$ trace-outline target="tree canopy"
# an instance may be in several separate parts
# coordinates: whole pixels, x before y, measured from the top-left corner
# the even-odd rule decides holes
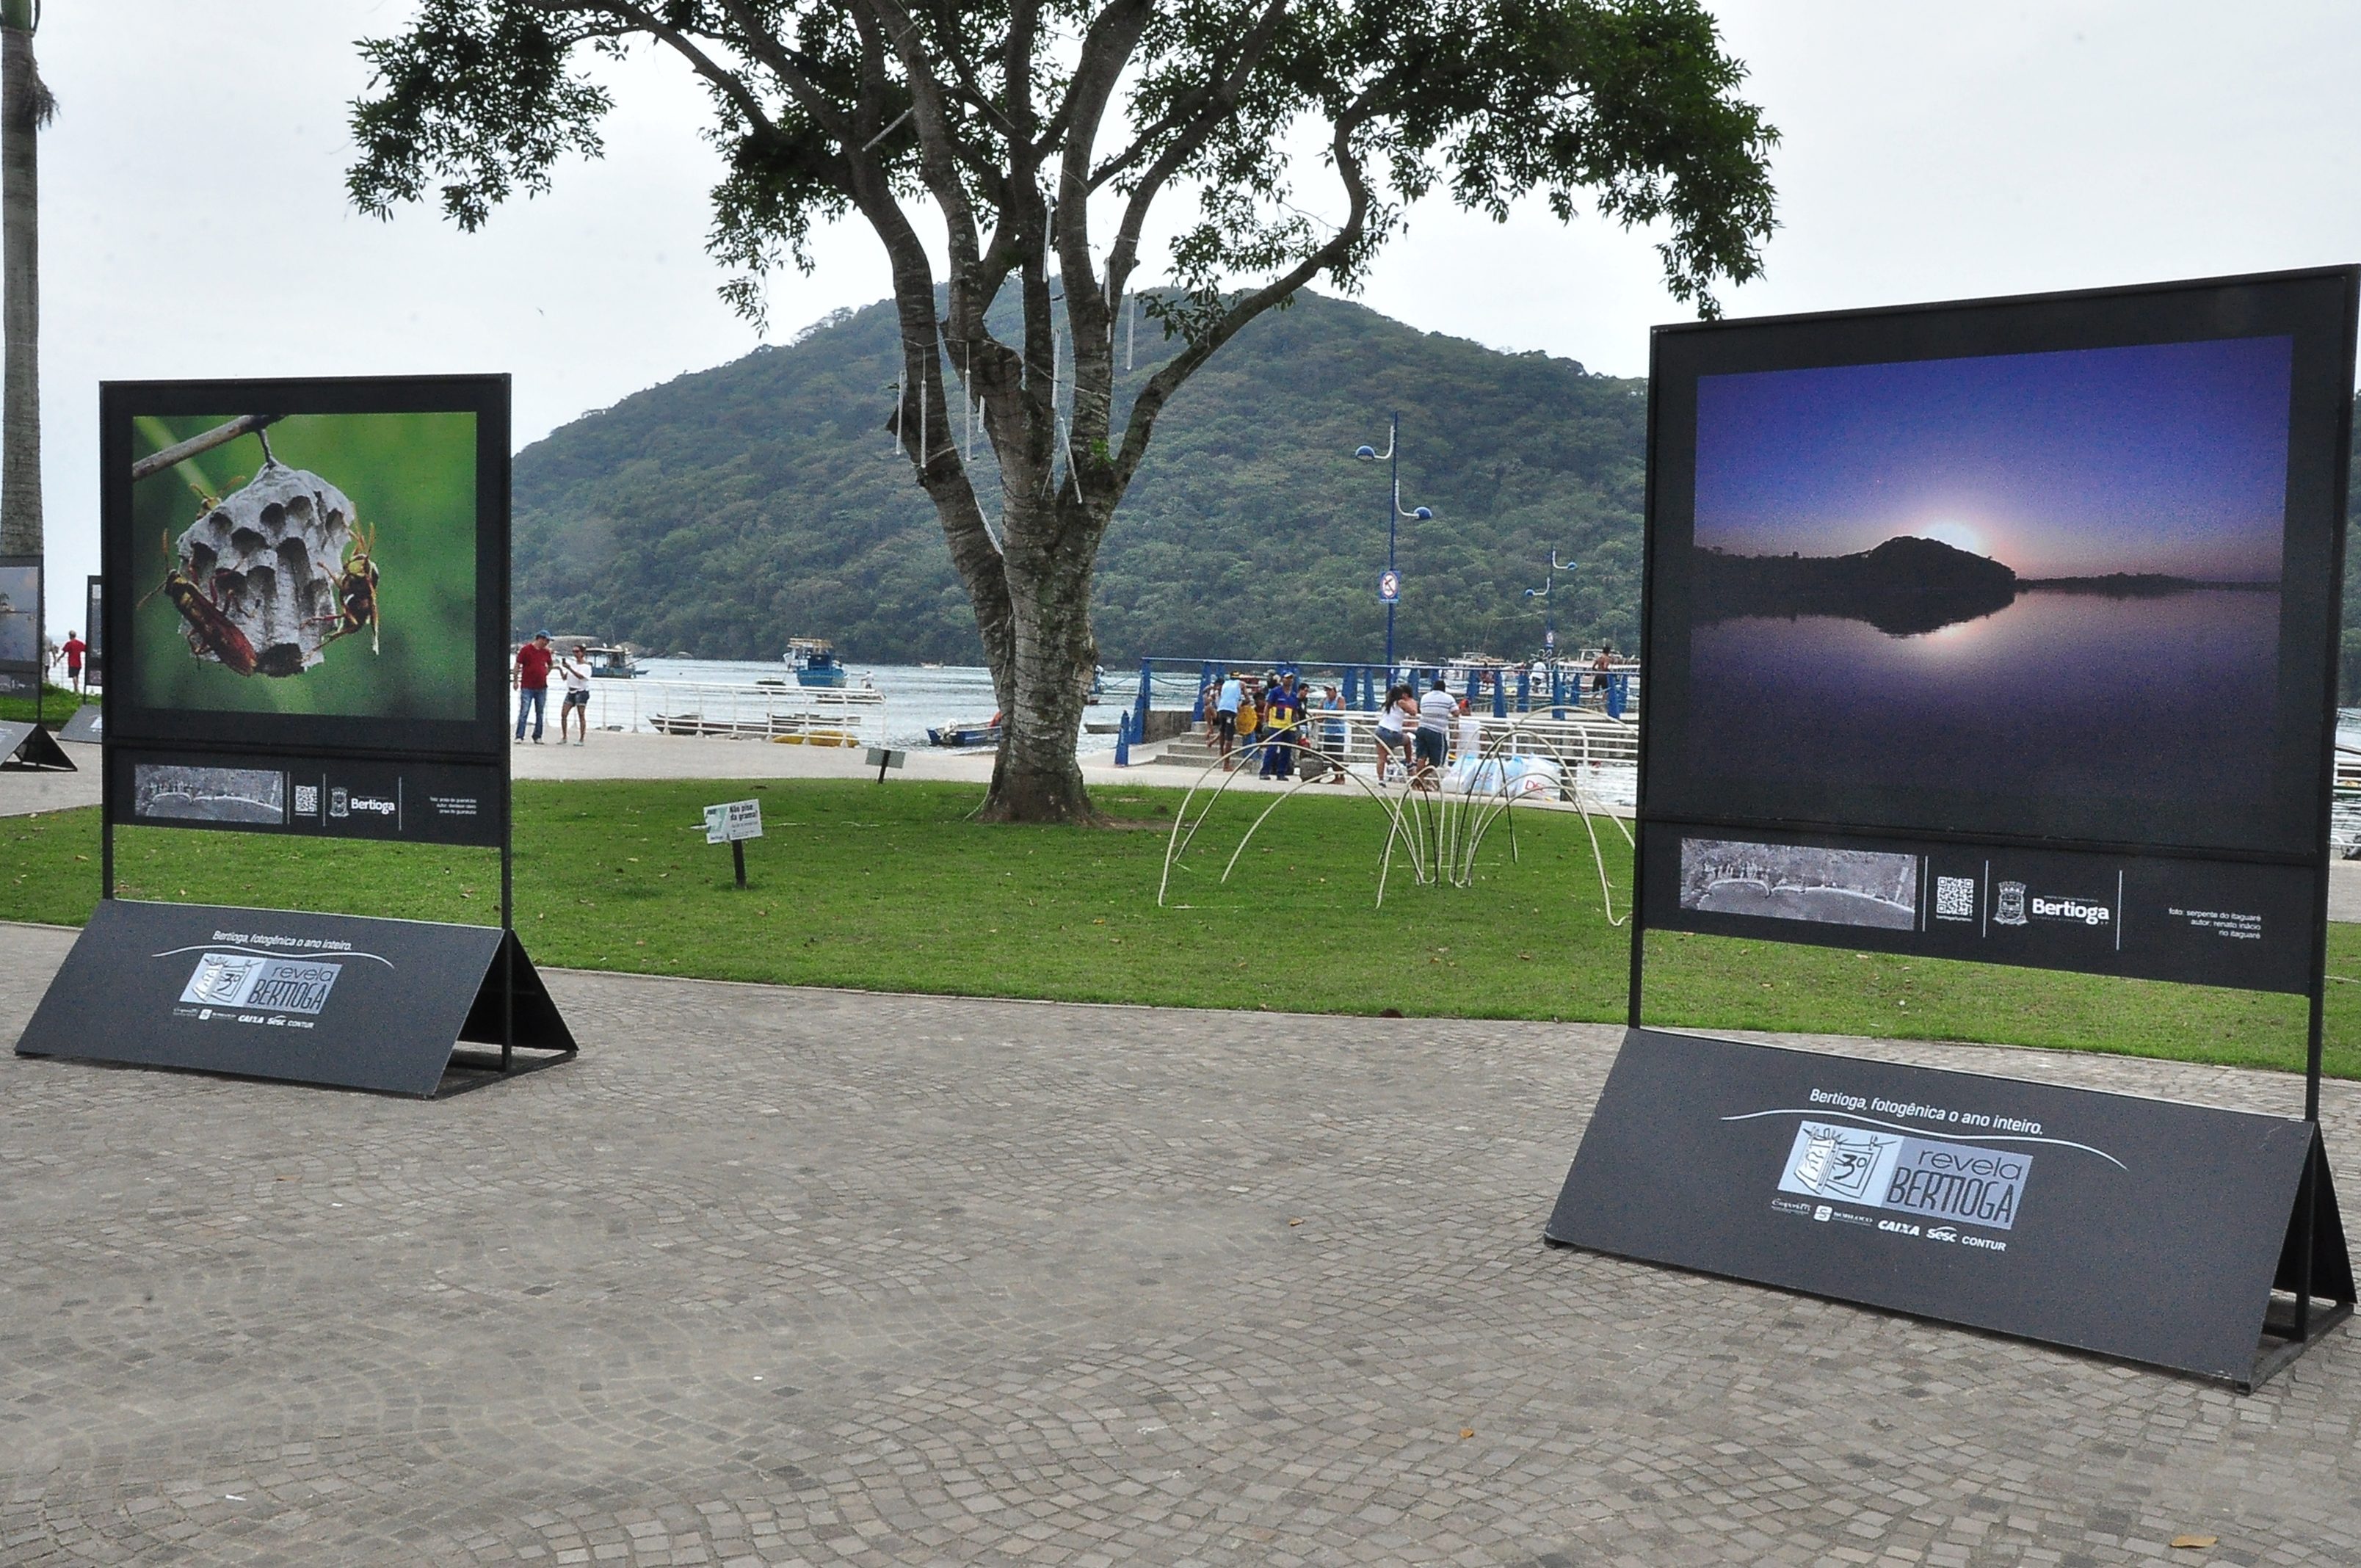
[[[1318,278],[1349,292],[1413,203],[1433,192],[1497,217],[1531,194],[1569,221],[1586,205],[1623,225],[1656,225],[1667,286],[1710,313],[1714,280],[1753,277],[1773,217],[1766,157],[1776,134],[1736,92],[1743,77],[1697,0],[425,0],[406,34],[363,45],[378,79],[352,116],[362,156],[349,175],[354,201],[372,213],[434,195],[454,222],[473,228],[514,191],[539,189],[567,153],[595,154],[608,96],[583,60],[642,46],[666,50],[706,83],[727,171],[713,192],[712,250],[738,271],[724,291],[749,316],[763,312],[763,275],[785,261],[807,265],[813,227],[857,214],[885,247],[904,360],[886,423],[933,506],[1008,718],[985,816],[1038,820],[1090,818],[1073,745],[1095,644],[1087,613],[1100,547],[1172,397],[1227,341]],[[1114,345],[1126,300],[1137,300],[1178,345],[1119,400]],[[950,417],[955,404],[963,428],[981,422],[998,484],[982,490]],[[1178,232],[1161,258],[1144,258],[1153,214]],[[1144,258],[1162,261],[1156,292],[1135,286]],[[921,225],[934,225],[949,266],[939,275]]]

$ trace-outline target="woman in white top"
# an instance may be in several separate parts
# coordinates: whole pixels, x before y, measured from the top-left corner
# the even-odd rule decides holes
[[[1388,689],[1379,709],[1375,734],[1378,782],[1382,784],[1390,778],[1390,755],[1398,753],[1404,769],[1408,768],[1411,754],[1407,726],[1415,722],[1417,708],[1408,686],[1398,685]]]
[[[587,721],[591,692],[591,678],[588,666],[588,644],[577,644],[571,654],[560,660],[558,669],[565,682],[566,695],[560,715],[560,744],[565,745],[569,718],[573,719],[578,735],[574,744],[587,744]]]

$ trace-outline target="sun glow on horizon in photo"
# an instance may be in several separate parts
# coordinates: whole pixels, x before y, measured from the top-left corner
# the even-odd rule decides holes
[[[1991,550],[1982,533],[1969,524],[1955,521],[1944,521],[1920,526],[1915,531],[1917,536],[1940,543],[1976,555],[1990,557]]]

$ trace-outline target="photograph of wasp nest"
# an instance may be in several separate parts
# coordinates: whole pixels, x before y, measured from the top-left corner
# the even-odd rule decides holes
[[[367,626],[375,637],[376,567],[354,526],[354,506],[343,491],[319,475],[280,463],[269,448],[269,416],[248,415],[216,427],[135,465],[134,481],[251,432],[261,444],[263,466],[247,482],[223,499],[205,498],[198,518],[172,542],[170,571],[160,588],[181,614],[192,654],[244,674],[291,677],[322,663],[328,642]]]

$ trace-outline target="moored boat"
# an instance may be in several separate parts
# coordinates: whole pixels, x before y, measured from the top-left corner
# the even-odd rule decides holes
[[[584,653],[591,676],[604,678],[631,678],[639,674],[635,655],[629,644],[592,644]]]
[[[1002,736],[1002,727],[996,716],[992,719],[928,728],[927,733],[929,742],[939,748],[971,749],[998,745]]]
[[[847,671],[836,657],[831,644],[824,638],[790,638],[785,662],[793,672],[797,684],[808,687],[836,688],[847,685]]]

